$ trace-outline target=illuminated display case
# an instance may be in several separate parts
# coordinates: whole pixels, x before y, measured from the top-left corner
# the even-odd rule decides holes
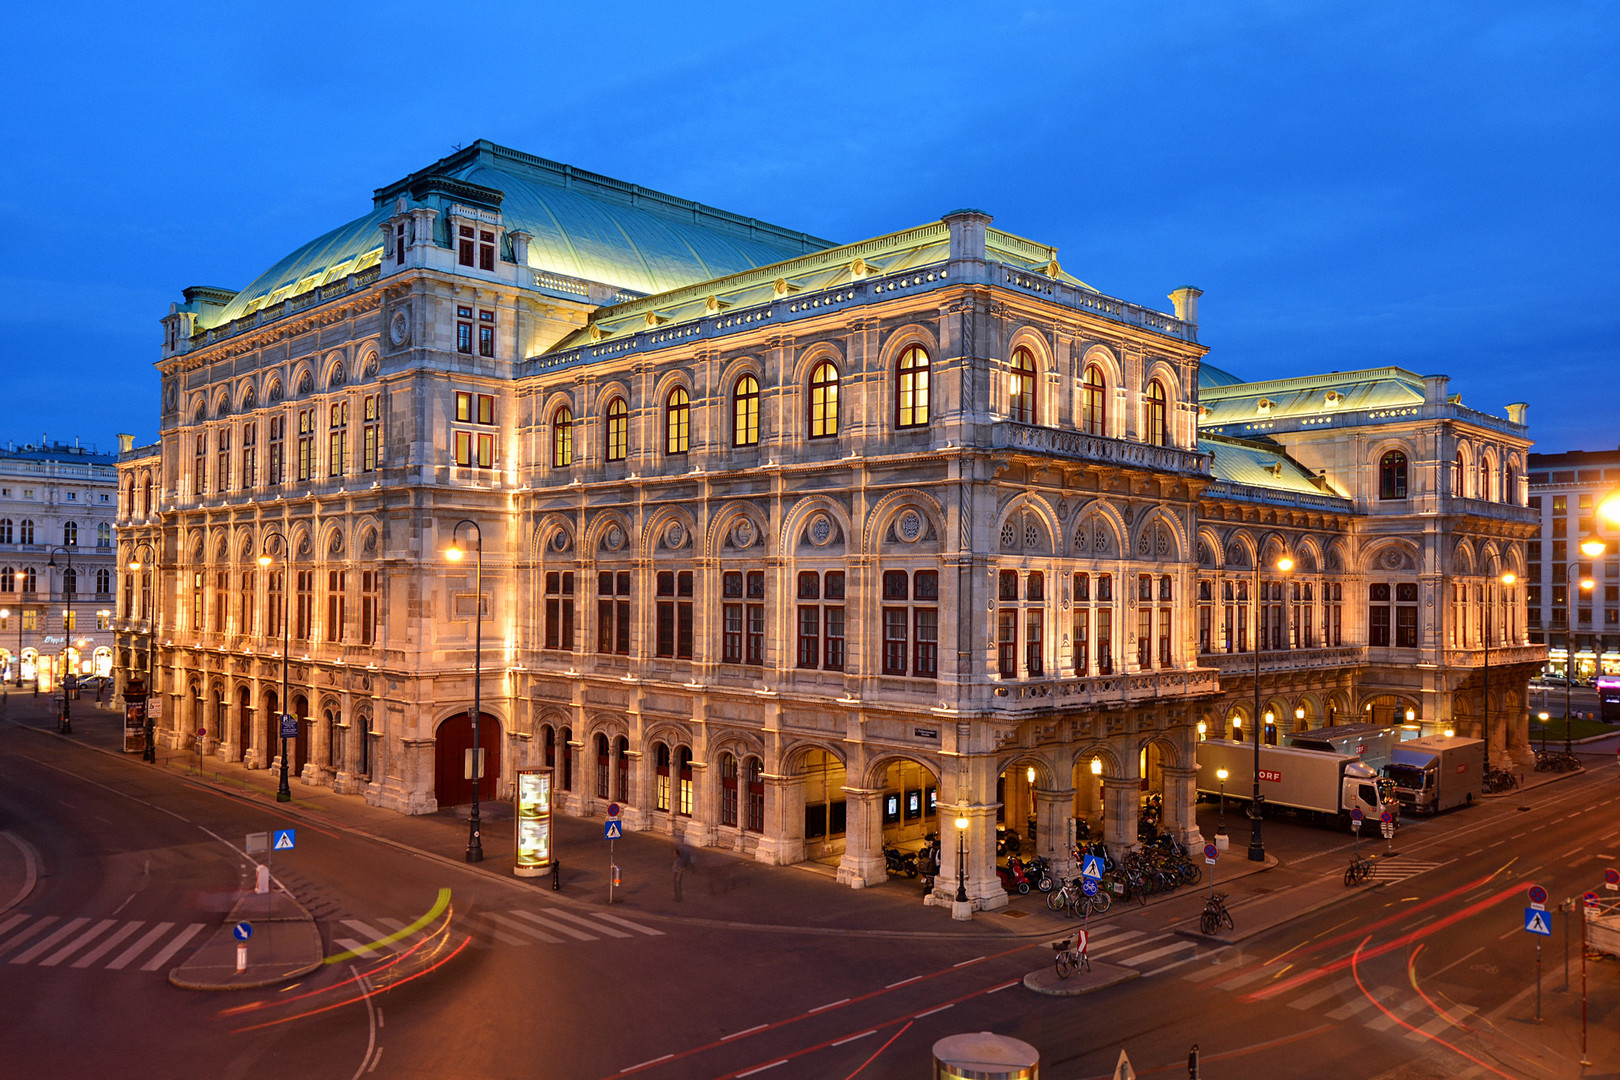
[[[553,861],[551,807],[553,769],[549,768],[519,769],[515,786],[516,854],[514,872],[517,876],[537,876],[548,872]]]

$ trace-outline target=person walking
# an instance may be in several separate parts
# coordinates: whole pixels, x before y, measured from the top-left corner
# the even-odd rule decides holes
[[[691,860],[689,855],[680,845],[676,845],[673,850],[673,864],[672,868],[673,886],[673,898],[677,901],[682,901],[682,882],[684,874],[690,865]]]

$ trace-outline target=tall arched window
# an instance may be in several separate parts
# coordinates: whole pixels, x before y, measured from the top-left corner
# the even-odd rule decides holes
[[[37,591],[37,569],[34,567],[26,567],[21,573],[21,591],[25,593],[33,593]]]
[[[103,522],[98,524],[97,529],[97,546],[103,548],[111,546],[111,527],[109,523]]]
[[[1490,482],[1490,473],[1488,459],[1482,457],[1480,461],[1476,494],[1479,499],[1488,501],[1491,497]]]
[[[835,436],[838,432],[839,418],[839,372],[831,361],[822,361],[812,371],[810,382],[809,417],[809,434],[811,438]]]
[[[35,543],[34,528],[34,522],[30,519],[22,519],[19,524],[18,529],[18,536],[17,543],[24,545],[31,545]]]
[[[666,452],[670,454],[683,454],[688,452],[690,437],[690,398],[685,388],[676,387],[668,396],[666,406]]]
[[[62,577],[62,590],[64,594],[71,595],[77,594],[77,569],[70,567],[64,569]]]
[[[1163,385],[1156,379],[1149,383],[1147,388],[1144,432],[1144,439],[1149,445],[1162,446],[1167,445],[1166,417],[1166,395]]]
[[[1034,423],[1036,416],[1036,374],[1033,356],[1027,348],[1019,347],[1013,352],[1009,393],[1009,419],[1023,423]]]
[[[78,542],[78,526],[76,522],[72,521],[66,521],[63,526],[63,542],[64,546],[77,546]]]
[[[1393,450],[1385,453],[1380,461],[1379,480],[1379,498],[1384,499],[1403,499],[1407,497],[1408,472],[1407,457],[1402,451]]]
[[[98,568],[95,573],[95,586],[97,595],[108,595],[111,591],[111,571],[105,568]]]
[[[1452,496],[1460,498],[1466,496],[1466,467],[1463,452],[1459,449],[1455,457],[1452,481]]]
[[[1510,465],[1505,468],[1502,501],[1508,503],[1517,503],[1517,479],[1514,468]]]
[[[566,404],[558,407],[553,416],[552,424],[553,432],[553,466],[560,468],[571,466],[574,452],[573,435],[573,417],[571,409]]]
[[[897,426],[902,428],[928,425],[930,418],[930,356],[920,345],[912,345],[903,350],[898,361],[896,394],[897,410]]]
[[[142,498],[141,513],[143,517],[149,517],[151,513],[152,495],[153,485],[149,474],[144,480],[142,490]]]
[[[628,407],[623,397],[614,397],[608,406],[606,416],[606,458],[610,461],[620,461],[626,459],[628,443]]]
[[[0,543],[9,544],[13,542],[13,521],[9,518],[0,518]]]
[[[752,375],[745,374],[736,383],[733,396],[733,445],[738,446],[748,446],[757,445],[759,438],[759,384]]]
[[[16,585],[15,570],[10,566],[0,568],[0,592],[10,593],[16,591]]]
[[[1087,366],[1082,387],[1082,429],[1086,434],[1102,436],[1107,434],[1106,400],[1107,389],[1101,368],[1095,363]]]

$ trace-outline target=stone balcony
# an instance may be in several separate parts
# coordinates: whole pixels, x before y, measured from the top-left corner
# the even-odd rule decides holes
[[[1076,678],[1028,679],[995,683],[989,704],[992,709],[1014,711],[1043,706],[1084,709],[1116,708],[1163,698],[1181,699],[1219,693],[1217,673],[1207,668],[1124,673]]]
[[[1359,646],[1330,647],[1277,650],[1262,650],[1259,662],[1261,673],[1288,672],[1312,669],[1351,667],[1366,664],[1366,648]],[[1251,652],[1203,654],[1199,660],[1224,676],[1252,675],[1256,665],[1255,653]]]
[[[1210,476],[1210,458],[1206,455],[1176,448],[1159,446],[1010,421],[998,421],[992,427],[991,444],[993,448],[1027,452],[1036,455],[1092,464],[1137,468],[1201,476]]]

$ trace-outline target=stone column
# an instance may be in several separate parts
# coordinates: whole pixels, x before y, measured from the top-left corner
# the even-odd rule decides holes
[[[881,883],[886,879],[886,866],[882,851],[882,799],[885,793],[880,789],[858,789],[846,787],[846,846],[837,871],[837,881],[856,889]]]
[[[767,772],[764,776],[765,794],[765,830],[755,849],[754,856],[757,861],[774,865],[791,865],[805,859],[804,816],[804,777],[774,775]]]
[[[1066,787],[1057,789],[1033,789],[1034,805],[1037,822],[1037,853],[1049,860],[1054,875],[1061,880],[1066,880],[1075,874],[1069,839],[1069,821],[1075,796],[1074,789]]]
[[[1104,821],[1104,840],[1108,847],[1110,855],[1116,859],[1138,845],[1137,831],[1139,808],[1140,783],[1137,777],[1103,777]]]
[[[1196,768],[1162,765],[1161,769],[1163,806],[1162,828],[1177,841],[1190,847],[1202,845],[1203,838],[1196,821]]]

